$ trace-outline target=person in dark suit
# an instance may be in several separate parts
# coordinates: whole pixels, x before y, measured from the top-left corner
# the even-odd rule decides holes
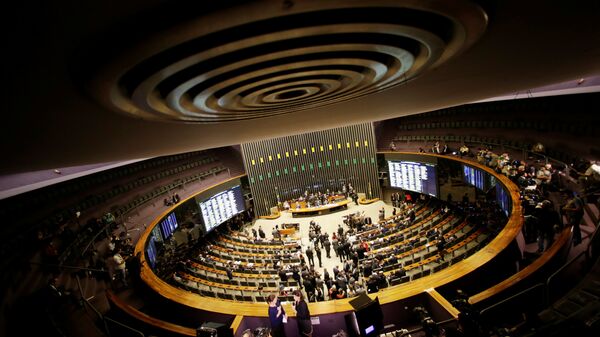
[[[307,303],[304,301],[303,294],[298,289],[293,292],[294,301],[293,305],[296,312],[296,319],[297,317],[299,336],[302,337],[311,337],[313,332],[312,323],[311,324],[310,314]]]
[[[269,306],[268,311],[271,328],[271,337],[286,337],[285,331],[285,327],[283,321],[285,315],[285,311],[281,305],[281,303],[278,298],[275,294],[270,294],[267,299]]]

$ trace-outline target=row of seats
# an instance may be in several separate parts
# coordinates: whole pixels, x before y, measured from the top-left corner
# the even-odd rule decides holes
[[[252,302],[265,303],[270,292],[264,291],[253,291],[233,290],[216,287],[212,287],[196,282],[191,279],[184,278],[176,285],[179,287],[190,292],[197,293],[202,296],[241,302]],[[288,301],[289,302],[293,302],[293,296],[287,295],[289,296],[278,296],[282,302]]]
[[[439,253],[434,245],[428,247],[428,252],[424,254],[419,258],[414,259],[411,261],[407,261],[403,268],[405,269],[407,274],[400,278],[393,278],[389,281],[391,285],[396,285],[415,280],[439,271],[457,263],[470,256],[479,250],[487,244],[492,237],[482,230],[475,230],[471,227],[468,232],[460,236],[457,240],[453,242],[453,245],[445,249],[445,256],[449,255],[451,259],[448,261],[439,262],[440,258]],[[397,264],[396,266],[388,269],[387,274],[392,274],[402,266]]]
[[[134,189],[138,188],[169,175],[178,174],[184,170],[207,164],[215,161],[215,157],[204,157],[194,162],[148,176],[126,184],[115,187],[103,193],[99,193],[82,198],[72,205],[63,207],[53,213],[37,221],[35,229],[39,226],[43,228],[52,228],[52,226],[70,218],[78,211],[82,212],[101,205],[110,199]],[[100,173],[91,175],[91,178],[82,178],[84,182],[78,183],[79,179],[75,179],[75,182],[64,182],[69,186],[77,186],[77,189],[60,187],[64,184],[60,184],[54,189],[59,189],[63,188],[63,192],[70,191],[74,194],[78,193],[83,193],[94,182],[106,179],[109,177],[115,179],[126,175],[126,173],[136,172],[144,168],[148,169],[156,165],[153,162],[149,163],[145,163],[131,164],[136,167],[130,168],[128,166],[108,171],[116,171],[111,173]],[[166,186],[162,186],[153,191],[133,200],[127,204],[111,209],[114,216],[119,216],[151,199],[176,187],[179,183],[173,183]],[[21,202],[11,206],[9,201],[3,211],[13,214],[19,214],[25,211],[25,209],[37,208],[35,204],[38,202],[43,202],[48,195],[44,195],[43,192],[34,192],[33,199],[21,200]],[[199,174],[204,176],[217,173],[227,169],[220,166]],[[164,157],[153,160],[156,162],[165,164],[176,160],[169,157]],[[54,200],[60,200],[63,194],[55,196]],[[98,174],[103,178],[93,178]]]
[[[114,207],[110,210],[116,218],[123,215],[149,201],[154,199],[160,195],[172,190],[184,184],[210,175],[215,175],[228,169],[223,166],[218,166],[210,169],[184,178],[168,185],[160,186],[149,192],[132,200],[124,205],[118,207]],[[78,234],[74,242],[64,249],[59,257],[59,263],[64,264],[72,258],[76,259],[83,253],[84,253],[91,242],[96,239],[99,233],[102,233],[107,226],[105,226],[97,232],[82,231]],[[173,172],[178,173],[182,171],[175,168]],[[151,180],[143,180],[147,183],[153,182]]]
[[[208,176],[215,175],[228,170],[226,167],[220,165],[204,171],[178,179],[168,185],[164,185],[156,188],[150,192],[138,197],[126,204],[112,210],[114,216],[119,216],[126,213],[142,204],[174,189],[196,180],[199,180]],[[174,174],[181,172],[182,171],[176,170]]]
[[[443,142],[472,143],[476,143],[494,146],[502,146],[521,150],[530,151],[533,145],[532,143],[525,141],[506,139],[478,136],[439,135],[403,135],[394,137],[394,141],[407,141],[432,142],[439,141]],[[545,153],[548,157],[558,161],[567,163],[576,162],[578,158],[569,153],[566,153],[554,148],[546,148]]]
[[[239,255],[234,252],[229,252],[216,250],[212,250],[208,253],[211,255],[222,259],[226,259],[248,263],[253,263],[254,266],[272,265],[277,262],[280,261],[284,263],[300,263],[300,258],[283,258],[276,256],[270,257],[258,256],[254,257],[246,255]]]
[[[74,216],[75,212],[101,206],[103,201],[117,194],[102,197],[96,196],[77,200],[77,204],[65,207],[61,205],[90,190],[98,190],[116,180],[124,181],[123,178],[147,171],[155,171],[166,165],[172,165],[185,160],[189,161],[180,165],[181,168],[169,169],[156,173],[156,179],[167,174],[175,174],[189,168],[207,164],[215,161],[216,157],[212,156],[206,151],[198,151],[178,155],[156,158],[100,172],[61,183],[3,200],[0,212],[7,225],[3,229],[3,233],[12,239],[7,241],[0,251],[1,270],[19,270],[20,258],[24,256],[30,256],[27,247],[32,247],[29,243],[36,238],[36,233],[40,228],[52,232],[56,230],[57,225]],[[98,233],[85,232],[80,233],[68,247],[61,247],[61,254],[58,261],[64,263],[71,257],[80,256],[83,250]],[[119,189],[111,189],[112,193],[123,193],[129,188],[136,188],[152,182],[151,178],[147,177],[130,182]],[[15,273],[5,273],[1,283],[10,287],[9,283],[16,278],[8,277]],[[52,214],[48,214],[44,209],[48,209],[48,205],[61,208]],[[134,200],[132,204],[124,206],[130,209],[140,200]],[[222,167],[218,170],[226,170]]]
[[[189,158],[201,156],[198,160],[194,161],[195,166],[206,164],[215,161],[217,158],[205,154],[205,151],[197,151],[188,153],[151,159],[140,162],[111,169],[68,181],[31,192],[25,195],[15,197],[14,203],[9,202],[3,207],[5,212],[9,213],[21,211],[23,208],[34,207],[82,193],[89,190],[106,185],[123,178],[129,177],[137,173],[141,173]],[[125,185],[115,187],[115,194],[110,196],[111,197],[136,187]],[[77,205],[81,211],[97,204],[89,204],[84,203]],[[144,182],[134,182],[130,183],[142,185],[151,181]],[[26,206],[21,202],[21,198],[27,198]],[[57,214],[55,220],[58,220],[58,216],[63,214]],[[65,215],[72,216],[72,212]]]
[[[383,249],[406,244],[417,239],[419,240],[411,247],[406,247],[399,252],[396,256],[398,263],[393,267],[385,266],[388,268],[382,271],[390,271],[398,268],[403,265],[409,265],[415,262],[420,262],[422,257],[432,251],[433,251],[433,246],[437,241],[437,240],[430,242],[429,238],[421,235],[417,235],[403,240],[394,240],[391,245],[372,251],[371,255],[377,253]],[[445,237],[449,237],[458,233],[465,228],[467,224],[465,221],[461,221],[461,218],[454,218],[453,221],[446,221],[434,223],[430,223],[425,226],[426,230],[441,228],[441,232]]]
[[[233,299],[238,301],[251,299],[257,301],[254,296],[244,298],[242,294],[237,297],[230,290],[243,292],[254,291],[260,286],[265,293],[278,291],[281,284],[276,270],[263,265],[255,265],[252,269],[248,269],[241,272],[234,271],[231,281],[226,275],[227,264],[232,260],[236,260],[240,257],[233,257],[228,254],[216,253],[215,249],[211,249],[212,253],[208,257],[210,261],[192,261],[192,268],[187,269],[188,274],[181,275],[184,280],[184,288],[189,290],[189,286],[198,289],[194,291],[204,295],[202,287],[208,287],[207,291],[214,291],[217,298]],[[455,234],[457,230],[461,229],[465,226],[455,226],[461,219],[447,214],[442,214],[433,210],[433,215],[424,219],[408,228],[401,228],[398,232],[405,230],[414,235],[406,240],[406,242],[413,240],[428,229],[444,226],[444,233]],[[415,263],[420,260],[421,256],[413,256],[408,263]],[[382,236],[390,245],[396,242],[389,240],[390,235]],[[282,262],[298,264],[299,259],[291,259],[287,261]],[[288,282],[283,284],[284,287],[294,286],[295,282]],[[265,261],[264,259],[247,259],[248,262]],[[424,260],[437,252],[433,251],[425,256]],[[408,252],[401,257],[407,256],[414,253]],[[415,231],[411,230],[417,227],[422,227]],[[415,248],[415,252],[421,248]]]
[[[276,270],[246,270],[242,272],[234,271],[232,280],[226,276],[225,267],[221,262],[209,263],[195,260],[190,267],[186,268],[185,272],[179,273],[181,280],[176,285],[189,291],[196,292],[203,296],[215,297],[223,299],[240,301],[263,302],[263,295],[273,293],[277,293],[282,288],[286,288],[290,290],[296,289],[300,285],[295,281],[282,282],[278,277]]]
[[[258,240],[254,241],[238,239],[229,235],[223,235],[217,239],[216,242],[227,247],[229,247],[242,252],[274,254],[291,253],[296,251],[296,245],[286,245],[283,241],[275,240],[270,241]]]
[[[421,222],[423,218],[431,215],[435,211],[439,211],[436,204],[432,204],[428,203],[419,203],[415,204],[413,210],[415,213],[415,221],[412,223],[416,226]],[[389,228],[390,226],[389,222],[392,221],[392,227],[396,227],[395,222],[401,219],[406,216],[399,214],[388,217],[383,220],[378,221],[378,224],[382,224]],[[356,234],[358,236],[362,236],[370,234],[372,232],[378,229],[373,225],[369,225],[363,227],[361,231],[357,231]]]
[[[386,233],[381,233],[375,236],[370,237],[369,240],[377,240],[382,239],[381,242],[376,242],[371,245],[371,249],[375,251],[381,248],[389,247],[390,243],[398,242],[403,235],[410,235],[413,237],[417,237],[422,230],[427,230],[430,224],[438,221],[441,219],[440,214],[440,210],[432,210],[417,220],[410,226],[398,226],[393,230]],[[423,225],[424,222],[427,225]]]
[[[588,123],[573,123],[575,122],[566,123],[559,121],[529,120],[453,120],[430,122],[404,122],[398,125],[398,130],[402,131],[432,129],[445,128],[443,129],[458,128],[475,128],[479,129],[484,128],[503,128],[523,129],[543,131],[577,134],[590,135],[597,131],[597,127]]]

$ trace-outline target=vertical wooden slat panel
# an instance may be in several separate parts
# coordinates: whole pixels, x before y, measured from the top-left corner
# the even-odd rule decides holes
[[[351,183],[358,192],[368,193],[369,186],[371,186],[372,197],[380,197],[376,165],[371,163],[371,158],[375,157],[376,149],[372,123],[362,124],[310,133],[242,144],[242,150],[246,171],[250,180],[255,180],[250,184],[255,204],[255,210],[258,215],[265,215],[269,212],[269,208],[276,205],[278,192],[281,201],[298,197],[306,190],[310,192],[341,189],[342,182]],[[250,164],[252,159],[256,161],[255,165]],[[298,151],[298,156],[294,155],[294,150]],[[368,146],[363,146],[366,139]],[[328,150],[331,143],[333,150]],[[339,167],[334,163],[339,160]],[[292,172],[295,165],[297,172]],[[339,142],[341,149],[336,148]],[[276,158],[279,152],[281,159]],[[323,153],[319,150],[323,145]],[[327,168],[327,160],[331,166]],[[289,151],[289,157],[284,156]],[[362,157],[366,162],[362,164]],[[306,167],[302,172],[302,165]],[[261,156],[264,162],[260,163]],[[288,174],[283,173],[288,169]],[[263,180],[259,181],[262,174]],[[359,146],[355,146],[358,140]],[[314,146],[315,152],[311,152]],[[312,163],[313,169],[309,169]],[[302,153],[305,148],[306,154]],[[346,166],[345,160],[349,161]],[[272,160],[267,159],[271,156]]]

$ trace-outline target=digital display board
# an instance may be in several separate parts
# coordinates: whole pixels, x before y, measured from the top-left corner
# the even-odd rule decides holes
[[[160,223],[160,227],[164,241],[171,237],[173,233],[178,226],[178,224],[174,212],[172,212],[163,219]]]
[[[234,187],[218,193],[211,197],[207,200],[199,203],[205,227],[205,231],[208,232],[237,214],[245,210],[243,197],[240,186],[234,186]]]
[[[467,165],[463,165],[464,180],[466,183],[475,187],[482,191],[485,190],[486,178],[486,173],[480,170]]]
[[[438,191],[436,169],[436,165],[428,163],[424,163],[407,161],[388,161],[390,181],[391,186],[430,195],[433,196],[438,197]]]
[[[497,184],[496,187],[496,200],[501,209],[503,210],[507,217],[508,216],[509,216],[511,209],[511,202],[509,193],[505,190],[501,184]]]
[[[497,182],[497,180],[492,174],[488,175],[489,180],[489,184],[486,189],[488,190],[488,191],[496,186]]]
[[[157,252],[155,242],[155,238],[151,236],[149,242],[148,240],[148,245],[146,249],[147,258],[151,268],[155,268],[156,262]]]

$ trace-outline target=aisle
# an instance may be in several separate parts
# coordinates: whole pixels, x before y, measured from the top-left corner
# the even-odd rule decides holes
[[[260,226],[265,231],[268,240],[273,237],[271,233],[275,226],[285,223],[300,223],[300,229],[296,234],[301,241],[303,255],[306,249],[309,239],[309,223],[313,220],[321,226],[322,233],[327,233],[330,239],[333,232],[337,232],[338,225],[342,225],[345,232],[349,228],[343,224],[343,216],[353,213],[360,212],[364,212],[365,216],[371,217],[375,223],[378,218],[378,212],[383,206],[385,209],[385,214],[388,218],[392,213],[393,207],[381,201],[378,201],[368,205],[357,205],[352,202],[348,205],[348,209],[330,214],[315,216],[293,218],[291,214],[287,212],[282,212],[280,217],[274,220],[258,219],[250,228],[258,229]],[[332,248],[331,254],[331,258],[327,258],[324,248],[322,251],[322,263],[323,267],[319,268],[317,257],[314,257],[316,270],[322,274],[325,267],[331,273],[334,266],[342,266],[342,264]]]

